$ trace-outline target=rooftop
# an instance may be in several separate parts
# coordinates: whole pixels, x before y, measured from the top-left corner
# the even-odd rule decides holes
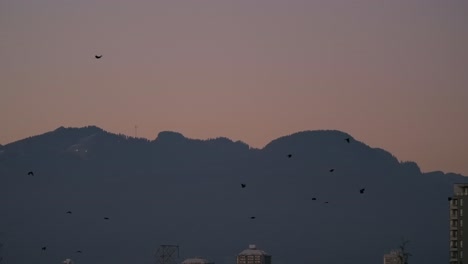
[[[262,250],[258,249],[257,249],[256,245],[249,245],[249,248],[244,250],[238,254],[241,255],[262,255],[269,256],[269,254]]]
[[[189,258],[183,261],[182,264],[211,264],[214,262],[211,262],[204,258],[197,256],[198,257]]]

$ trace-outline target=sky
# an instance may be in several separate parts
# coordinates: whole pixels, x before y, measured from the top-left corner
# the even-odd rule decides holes
[[[5,144],[27,137],[47,132],[60,127],[96,125],[110,132],[134,136],[136,124],[139,137],[154,139],[160,131],[178,131],[187,137],[203,139],[224,136],[260,148],[275,138],[303,130],[334,129],[340,130],[371,146],[385,149],[401,160],[417,162],[423,171],[440,170],[468,175],[468,39],[468,0],[394,0],[390,1],[364,0],[211,0],[168,0],[164,1],[148,0],[0,0],[0,144]],[[104,55],[97,61],[93,55]]]

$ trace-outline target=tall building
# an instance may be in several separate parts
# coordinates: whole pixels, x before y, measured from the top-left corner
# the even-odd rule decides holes
[[[384,257],[384,264],[401,264],[400,261],[401,263],[399,256],[400,255],[398,251],[395,250],[395,251],[390,252],[389,254],[385,254]]]
[[[463,241],[467,239],[465,239],[463,223],[464,217],[463,211],[465,210],[464,200],[468,201],[468,183],[462,183],[458,184],[454,184],[454,193],[453,197],[449,198],[450,202],[450,264],[462,264],[463,262],[468,263],[468,258],[463,256]]]
[[[214,264],[214,262],[211,262],[206,259],[205,259],[201,257],[192,257],[194,258],[189,258],[183,261],[182,264]]]
[[[255,245],[249,245],[249,248],[244,250],[238,254],[237,259],[237,264],[271,264],[271,255],[267,254],[265,251],[257,249]]]

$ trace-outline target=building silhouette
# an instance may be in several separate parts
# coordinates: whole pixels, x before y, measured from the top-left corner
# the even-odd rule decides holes
[[[450,264],[462,264],[463,262],[468,263],[468,258],[463,255],[463,241],[468,239],[468,233],[463,234],[464,229],[463,222],[465,217],[464,216],[465,205],[468,201],[468,183],[462,183],[460,184],[454,184],[454,193],[451,199],[450,204],[450,246]]]
[[[237,259],[237,264],[271,264],[271,255],[268,254],[264,251],[256,248],[256,245],[249,245],[249,248],[244,250],[238,254]]]
[[[156,253],[156,264],[176,264],[178,263],[179,253],[179,246],[177,245],[160,245]]]

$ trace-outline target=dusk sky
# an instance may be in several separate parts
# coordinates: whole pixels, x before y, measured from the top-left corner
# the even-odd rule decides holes
[[[304,130],[338,129],[373,147],[385,148],[400,159],[418,162],[423,171],[438,170],[468,174],[468,0],[395,0],[387,1],[365,0],[322,1],[302,0],[189,0],[183,1],[129,0],[0,0],[0,144],[5,144],[27,137],[50,131],[59,127],[96,125],[110,132],[134,136],[134,125],[138,125],[138,136],[154,139],[161,130],[178,131],[188,137],[204,139],[221,136],[243,141],[254,147],[261,147],[277,137]],[[93,55],[102,55],[102,59],[96,60]]]

